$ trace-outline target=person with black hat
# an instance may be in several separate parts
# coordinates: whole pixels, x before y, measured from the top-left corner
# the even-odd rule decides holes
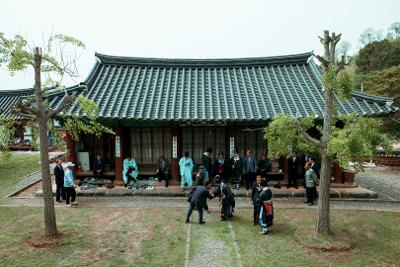
[[[256,180],[253,185],[252,188],[252,192],[251,197],[253,205],[253,219],[254,225],[258,225],[258,218],[260,206],[259,200],[259,196],[263,189],[262,184],[262,179],[261,175],[257,175]]]
[[[218,186],[214,192],[213,193],[214,197],[219,195],[219,202],[221,206],[220,217],[221,215],[220,220],[222,221],[230,218],[233,217],[234,210],[235,204],[234,194],[232,193],[230,187],[224,182],[226,182],[224,178],[221,178],[218,174],[215,178],[215,180]]]
[[[221,177],[221,179],[226,179],[227,173],[226,163],[223,151],[221,151],[218,153],[218,157],[215,161],[213,167],[214,165],[214,173],[213,171],[214,176],[218,176],[217,175]]]
[[[239,190],[239,189],[241,178],[243,164],[242,163],[242,159],[240,158],[239,151],[236,149],[235,148],[234,155],[230,160],[230,166],[232,171],[233,181],[234,184],[232,188]]]
[[[259,195],[258,200],[260,206],[258,219],[261,227],[261,234],[265,235],[269,233],[270,233],[271,229],[270,228],[273,224],[274,213],[273,209],[272,196],[272,192],[269,187],[267,183]]]

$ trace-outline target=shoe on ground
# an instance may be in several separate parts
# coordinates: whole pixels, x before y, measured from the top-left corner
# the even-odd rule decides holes
[[[78,202],[71,202],[71,205],[78,205]]]
[[[201,221],[201,222],[198,223],[200,224],[205,224],[205,221]]]
[[[186,220],[185,223],[188,224],[190,223],[190,220]]]
[[[72,205],[70,204],[66,204],[67,207],[72,207]]]

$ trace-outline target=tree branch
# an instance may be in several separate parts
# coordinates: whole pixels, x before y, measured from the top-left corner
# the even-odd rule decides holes
[[[13,109],[14,111],[26,114],[36,115],[35,116],[39,115],[39,111],[38,109],[31,106],[29,106],[21,100],[18,100],[15,104],[15,105]]]
[[[25,113],[12,109],[12,113],[16,115],[23,116],[21,117],[27,118],[33,121],[37,120],[37,117],[36,116],[31,114]]]
[[[60,105],[55,109],[51,111],[47,114],[47,118],[49,119],[53,119],[55,115],[56,115],[68,107],[75,101],[76,97],[77,97],[75,92],[71,95],[65,94],[65,95]]]
[[[315,145],[319,148],[321,148],[321,141],[312,137],[308,134],[306,130],[298,119],[297,117],[295,120],[295,124],[298,130],[307,140]]]
[[[329,64],[327,60],[326,60],[322,57],[318,55],[315,55],[314,53],[314,55],[321,63],[324,67],[324,68],[328,68]]]

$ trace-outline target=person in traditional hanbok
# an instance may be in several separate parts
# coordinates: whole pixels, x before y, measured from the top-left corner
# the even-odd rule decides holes
[[[219,200],[221,207],[221,215],[220,220],[223,221],[232,217],[233,217],[233,214],[235,205],[235,201],[233,193],[232,194],[230,187],[224,182],[226,182],[224,178],[221,178],[218,174],[216,177],[215,175],[215,180],[218,185],[218,186],[215,191],[214,190],[213,196],[219,196]]]
[[[132,181],[136,181],[139,173],[137,165],[135,160],[128,156],[123,162],[123,174],[124,186],[127,187],[128,183],[130,183]]]
[[[185,151],[184,155],[180,160],[179,162],[181,179],[181,187],[183,191],[184,189],[184,187],[186,182],[189,188],[192,187],[192,179],[193,163],[192,159],[189,156],[189,152]]]
[[[235,150],[234,155],[230,160],[230,164],[232,172],[233,180],[233,184],[234,184],[232,188],[239,190],[239,188],[241,180],[242,168],[243,164],[242,163],[242,159],[240,158],[238,150]]]
[[[256,178],[256,182],[253,184],[252,189],[252,193],[251,197],[253,204],[253,219],[254,225],[258,225],[259,223],[258,219],[259,215],[260,204],[259,203],[259,196],[260,194],[263,190],[263,188],[261,184],[262,183],[262,179],[261,175],[258,175]]]
[[[213,166],[214,166],[214,173],[213,171],[214,176],[220,175],[221,179],[226,180],[227,176],[227,163],[226,163],[223,151],[220,151],[218,154],[218,159],[216,159]]]
[[[274,217],[273,208],[272,197],[272,193],[267,184],[263,189],[259,196],[260,213],[259,214],[259,223],[262,229],[261,234],[267,235],[265,234],[267,234],[271,231],[269,227],[273,225],[273,215]]]

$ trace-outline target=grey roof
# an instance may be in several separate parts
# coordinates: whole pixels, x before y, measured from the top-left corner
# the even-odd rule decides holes
[[[323,105],[323,96],[319,70],[312,59],[312,52],[294,55],[270,57],[231,59],[168,59],[121,57],[96,54],[97,61],[85,82],[88,88],[87,97],[96,102],[100,109],[99,117],[105,119],[126,119],[134,121],[217,122],[266,121],[281,113],[296,116],[319,115],[322,119]],[[348,101],[336,100],[338,113],[344,115],[353,113],[366,116],[377,116],[394,112],[397,108],[393,106],[393,98],[371,96],[356,91]],[[58,104],[62,95],[52,98],[52,106]],[[76,105],[70,109],[68,113],[81,113]],[[0,90],[0,108],[2,98]]]

